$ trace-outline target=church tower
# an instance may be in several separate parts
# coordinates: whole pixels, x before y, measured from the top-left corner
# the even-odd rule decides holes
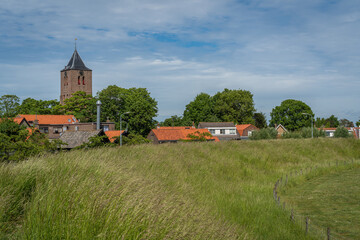
[[[78,91],[84,91],[87,95],[92,95],[92,70],[86,67],[75,47],[75,50],[70,60],[63,70],[61,70],[61,87],[60,104],[63,104],[65,99],[72,97],[72,94]]]

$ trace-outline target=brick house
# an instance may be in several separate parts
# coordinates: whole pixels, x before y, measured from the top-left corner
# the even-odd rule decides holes
[[[81,123],[76,119],[74,115],[33,115],[21,114],[17,117],[22,117],[26,119],[29,124],[34,127],[39,129],[41,133],[47,133],[49,139],[56,139],[60,137],[63,132],[68,131],[92,131],[96,130],[96,123]],[[107,121],[100,123],[100,128],[106,131],[110,131],[115,130],[115,123]]]
[[[238,133],[239,134],[241,139],[247,139],[251,136],[253,131],[255,131],[260,130],[257,127],[251,124],[239,124],[235,126],[237,127],[236,128]]]
[[[281,124],[277,125],[275,123],[275,129],[278,133],[278,138],[282,136],[285,132],[288,132],[286,128],[282,125]]]

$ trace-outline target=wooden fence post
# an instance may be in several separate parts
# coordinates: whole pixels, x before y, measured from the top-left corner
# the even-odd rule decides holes
[[[290,220],[294,222],[294,216],[293,209],[291,209],[291,211]]]
[[[287,185],[288,179],[288,175],[286,175],[285,185]]]
[[[331,236],[330,233],[330,229],[328,226],[327,231],[327,240],[330,240]]]
[[[307,216],[305,221],[306,225],[306,234],[308,234],[309,220],[309,219]]]

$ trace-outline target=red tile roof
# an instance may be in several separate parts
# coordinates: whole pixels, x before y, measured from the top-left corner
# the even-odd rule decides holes
[[[51,124],[69,124],[75,122],[79,122],[78,121],[74,116],[75,115],[31,115],[21,114],[18,116],[23,117],[29,122],[34,122],[35,119],[37,119],[39,123],[40,124],[44,125]]]
[[[14,122],[19,123],[17,124],[21,124],[21,123],[24,119],[24,117],[16,117],[15,119],[14,117]]]
[[[120,130],[115,130],[113,131],[105,131],[106,136],[109,138],[110,142],[112,142],[113,143],[116,139],[116,137],[120,136]],[[125,131],[126,130],[121,130],[121,136]]]
[[[153,129],[152,131],[155,135],[159,142],[160,141],[169,141],[186,140],[190,140],[192,139],[188,137],[189,134],[198,135],[202,133],[211,133],[206,129],[197,129],[193,128],[189,129],[163,129],[159,128],[161,129]],[[218,139],[212,136],[207,136],[206,139],[210,140],[212,139],[216,141]]]
[[[240,125],[236,125],[237,130],[240,136],[243,136],[243,133],[246,128],[247,130],[247,128],[252,126],[256,129],[258,129],[257,127],[251,124],[238,124]]]

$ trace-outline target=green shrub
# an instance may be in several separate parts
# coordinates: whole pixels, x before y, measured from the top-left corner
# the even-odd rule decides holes
[[[349,132],[347,128],[340,126],[342,127],[339,127],[335,130],[334,135],[335,138],[348,138],[353,137]]]
[[[274,129],[276,128],[265,128],[255,131],[253,131],[251,136],[250,137],[251,140],[271,139],[276,139],[278,134],[278,132]]]
[[[122,140],[124,145],[135,145],[148,143],[151,141],[139,134],[131,133],[126,136],[123,136]]]

